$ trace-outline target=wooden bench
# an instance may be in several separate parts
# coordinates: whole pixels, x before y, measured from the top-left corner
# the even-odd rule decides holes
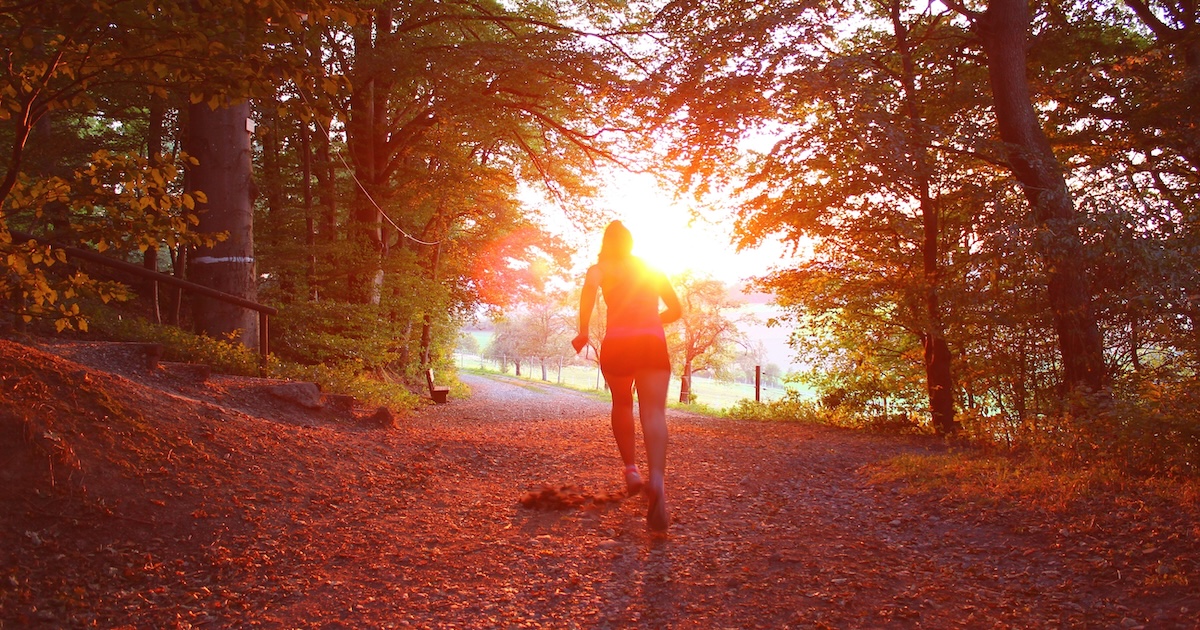
[[[426,371],[426,377],[430,395],[434,402],[439,404],[447,402],[447,398],[450,388],[446,386],[441,386],[435,385],[434,378],[434,372],[431,368]]]

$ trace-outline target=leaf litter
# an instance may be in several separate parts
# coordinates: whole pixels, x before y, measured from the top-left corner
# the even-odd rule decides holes
[[[135,353],[117,344],[0,341],[0,627],[554,627],[1117,627],[1190,628],[1200,625],[1200,570],[1195,513],[1081,514],[968,503],[893,481],[872,481],[871,468],[896,456],[940,453],[944,446],[920,439],[872,436],[815,426],[721,420],[671,410],[668,497],[674,523],[666,536],[652,535],[645,526],[646,499],[626,496],[604,401],[533,382],[462,375],[475,395],[398,417],[390,429],[371,422],[375,409],[308,410],[265,393],[262,380],[214,375],[201,382],[160,370],[149,372]]]

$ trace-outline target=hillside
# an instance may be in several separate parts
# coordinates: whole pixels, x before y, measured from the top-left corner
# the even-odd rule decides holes
[[[1200,624],[1200,553],[1195,506],[1142,497],[1079,501],[1055,510],[996,500],[968,501],[887,479],[893,458],[943,454],[941,444],[791,424],[735,422],[670,411],[672,528],[664,538],[646,532],[644,498],[623,496],[603,400],[533,382],[463,376],[475,395],[381,424],[370,410],[309,409],[269,393],[274,381],[214,375],[202,381],[184,365],[149,370],[135,347],[76,343],[33,346],[0,339],[0,607],[0,628],[49,627],[478,627],[1103,627],[1192,628]]]

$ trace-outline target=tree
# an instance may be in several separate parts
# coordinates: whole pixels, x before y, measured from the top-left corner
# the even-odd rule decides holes
[[[189,108],[189,132],[187,148],[196,161],[188,173],[189,184],[206,193],[206,201],[198,207],[200,230],[225,234],[226,238],[210,247],[194,251],[188,260],[191,281],[252,301],[257,298],[257,280],[254,265],[250,130],[246,125],[251,122],[249,102],[244,102],[212,110],[205,102]],[[194,302],[196,329],[217,339],[233,335],[244,346],[254,348],[260,335],[256,312],[208,298],[200,298]]]
[[[82,164],[85,153],[76,152],[55,156],[53,146],[42,153],[66,167],[55,173],[29,167],[30,134],[54,131],[59,137],[96,135],[85,126],[104,120],[109,131],[100,134],[124,137],[123,151],[134,152],[142,140],[149,147],[161,147],[160,122],[165,114],[157,110],[144,127],[145,138],[125,131],[125,123],[135,122],[148,105],[154,110],[174,91],[215,107],[223,98],[244,96],[270,87],[272,77],[286,75],[293,66],[284,51],[267,47],[284,39],[279,34],[298,25],[297,13],[326,11],[324,3],[297,0],[290,2],[239,3],[219,1],[208,8],[223,18],[214,22],[190,1],[145,3],[18,3],[0,8],[0,25],[6,41],[21,42],[6,51],[6,89],[0,90],[0,117],[11,121],[10,133],[1,134],[10,151],[0,188],[0,205],[19,187],[30,190],[21,178],[64,177]],[[37,206],[30,229],[40,233],[53,229],[56,238],[89,246],[70,232],[88,213],[107,209],[84,210],[64,199],[46,208],[59,215],[52,222]],[[175,167],[148,148],[145,154],[147,173],[156,176],[152,187],[178,194],[181,183],[160,179]],[[138,228],[157,222],[172,225],[172,219],[160,217],[159,199],[148,187],[133,192],[147,200],[138,209],[147,216],[138,219]],[[157,252],[159,243],[142,238],[162,231],[131,232],[128,224],[118,241],[136,241],[142,252]],[[204,196],[188,194],[189,203],[204,203]],[[70,122],[82,126],[69,130],[62,124]],[[149,180],[127,179],[126,184]],[[0,232],[6,220],[0,215]],[[152,264],[154,254],[145,257]]]
[[[1148,9],[1162,21],[1156,28],[1118,2],[1039,4],[1019,30],[1023,59],[1011,64],[984,11],[886,2],[857,5],[853,20],[844,4],[742,3],[672,3],[658,16],[669,46],[654,77],[670,87],[653,112],[672,134],[682,182],[699,194],[738,192],[736,243],[748,247],[777,235],[803,255],[762,280],[801,323],[818,327],[798,330],[797,339],[847,335],[838,346],[865,361],[882,361],[887,369],[910,368],[895,361],[920,360],[932,424],[943,431],[956,405],[971,408],[971,417],[1037,418],[1060,411],[1070,389],[1107,386],[1112,368],[1119,388],[1146,378],[1145,356],[1180,368],[1191,363],[1200,313],[1187,298],[1200,284],[1197,273],[1169,266],[1195,249],[1196,170],[1186,155],[1189,108],[1185,38],[1196,18],[1168,1]],[[1027,147],[1013,143],[1013,91],[991,87],[993,79],[1008,81],[1017,67],[1024,82]],[[865,340],[892,345],[875,352],[853,352]],[[744,146],[762,146],[763,135],[777,140],[760,154]],[[1141,376],[1131,379],[1125,366],[1142,365]],[[1040,181],[1020,161],[1038,164]],[[999,25],[1006,10],[988,9]],[[926,344],[916,353],[907,334]],[[1047,333],[1058,342],[1049,349],[1042,340]]]
[[[798,267],[823,280],[790,285],[800,276],[782,273],[767,278],[762,286],[780,295],[785,306],[803,310],[821,302],[812,291],[842,294],[826,306],[846,317],[877,317],[880,324],[898,326],[920,340],[932,425],[943,434],[956,431],[952,361],[941,294],[954,279],[946,264],[972,211],[972,198],[963,192],[977,183],[963,156],[979,133],[970,116],[983,110],[961,81],[973,70],[952,56],[966,35],[942,14],[911,12],[898,1],[864,4],[864,26],[851,37],[836,41],[789,6],[773,6],[739,32],[735,44],[747,59],[703,82],[684,82],[678,89],[692,97],[680,144],[687,147],[688,174],[698,178],[722,178],[729,159],[746,128],[772,129],[779,140],[769,153],[746,162],[735,236],[741,246],[752,246],[780,233],[799,247],[803,239],[816,239],[814,257]],[[701,50],[680,63],[711,63]],[[841,304],[858,301],[862,310],[844,310]]]
[[[628,88],[617,59],[604,51],[620,39],[615,35],[590,35],[560,22],[571,17],[586,25],[593,16],[582,14],[556,16],[557,8],[534,3],[510,7],[492,3],[474,5],[421,2],[398,9],[382,4],[371,11],[370,20],[351,29],[352,46],[342,63],[353,88],[344,106],[348,146],[357,184],[350,233],[361,257],[351,275],[352,299],[360,303],[380,301],[384,260],[399,242],[390,228],[412,235],[428,232],[420,241],[435,242],[451,234],[465,219],[462,205],[448,202],[429,183],[447,177],[461,183],[477,177],[494,185],[486,193],[515,195],[517,181],[540,183],[562,198],[588,191],[581,178],[600,160],[611,160],[612,126]]]
[[[1092,308],[1092,297],[1074,203],[1059,163],[1041,126],[1027,80],[1026,41],[1031,17],[1026,0],[989,0],[986,12],[977,13],[953,2],[948,4],[972,19],[986,55],[998,131],[1005,148],[1007,166],[1021,184],[1039,230],[1035,241],[1047,266],[1048,296],[1063,362],[1063,381],[1068,390],[1083,387],[1097,392],[1106,387],[1108,380],[1102,339]]]
[[[668,346],[672,351],[674,364],[678,366],[681,386],[679,402],[691,403],[691,386],[693,373],[700,371],[720,369],[732,360],[735,349],[744,339],[737,327],[739,323],[745,323],[748,316],[734,317],[730,312],[740,306],[729,297],[728,287],[721,281],[687,272],[672,279],[672,283],[679,297],[682,308],[682,317],[668,336]]]
[[[512,313],[496,322],[497,333],[495,339],[496,349],[507,355],[537,360],[541,370],[541,380],[548,381],[548,360],[561,357],[570,347],[569,339],[574,336],[574,318],[568,303],[568,294],[560,291],[549,291],[531,296]]]

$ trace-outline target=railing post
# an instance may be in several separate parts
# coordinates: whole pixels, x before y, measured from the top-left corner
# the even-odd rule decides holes
[[[757,365],[755,367],[755,402],[761,402],[761,366]]]
[[[269,315],[265,312],[259,311],[259,335],[258,344],[261,361],[265,364],[269,351]]]

